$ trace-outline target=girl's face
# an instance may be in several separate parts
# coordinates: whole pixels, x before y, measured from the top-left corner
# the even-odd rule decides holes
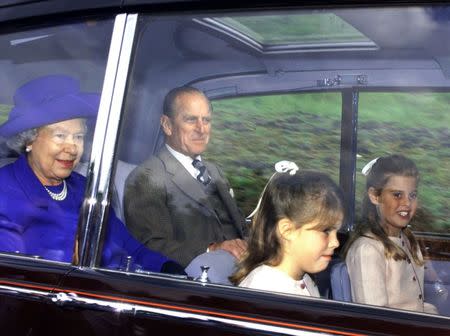
[[[387,183],[378,196],[374,188],[369,188],[368,194],[371,201],[377,208],[381,221],[379,222],[389,236],[398,236],[401,230],[407,226],[415,214],[417,207],[417,181],[415,177],[409,177],[397,175],[390,177]]]
[[[325,270],[331,260],[335,249],[339,246],[339,242],[337,238],[337,232],[340,228],[342,223],[342,219],[329,228],[319,230],[315,229],[317,222],[306,224],[299,228],[294,228],[288,233],[284,235],[284,255],[280,265],[281,269],[287,273],[293,278],[298,280],[303,277],[304,273],[316,273]]]

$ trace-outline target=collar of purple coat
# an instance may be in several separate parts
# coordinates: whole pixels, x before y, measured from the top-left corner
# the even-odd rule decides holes
[[[19,184],[31,202],[38,207],[48,207],[50,203],[57,202],[52,199],[51,198],[31,168],[25,154],[22,154],[13,164],[13,171]],[[83,181],[84,177],[74,172],[66,179],[68,190],[68,200],[75,199],[80,199],[84,193],[84,185]],[[77,187],[73,187],[75,183]]]

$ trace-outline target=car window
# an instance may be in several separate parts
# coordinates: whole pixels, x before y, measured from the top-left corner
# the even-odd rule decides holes
[[[0,167],[1,173],[0,230],[3,237],[0,252],[10,253],[68,263],[72,262],[74,251],[79,212],[84,196],[85,180],[100,97],[113,25],[110,19],[90,19],[49,26],[45,25],[14,30],[4,30],[0,37],[0,83],[1,87],[0,100]]]
[[[284,160],[294,161],[302,170],[317,169],[327,173],[337,182],[339,181],[339,166],[341,127],[341,94],[331,93],[277,94],[225,99],[213,101],[214,115],[213,125],[214,131],[209,148],[205,156],[222,167],[229,178],[239,206],[246,215],[251,214],[257,203],[264,186],[275,170],[274,163]]]
[[[413,158],[420,168],[421,176],[419,187],[420,209],[422,216],[417,218],[413,225],[413,230],[428,233],[448,234],[450,224],[447,220],[448,206],[448,193],[450,180],[447,178],[450,162],[448,158],[449,147],[446,138],[450,124],[447,108],[449,94],[441,92],[420,92],[408,93],[391,92],[387,93],[361,93],[358,121],[358,141],[357,200],[362,200],[364,182],[361,170],[366,163],[379,156],[392,152],[400,152],[409,157]],[[360,204],[357,204],[357,213],[360,213]]]
[[[446,215],[449,209],[448,196],[448,171],[450,162],[448,158],[449,147],[446,135],[449,131],[449,124],[447,106],[449,93],[444,92],[416,91],[411,93],[395,92],[361,93],[358,120],[358,138],[355,212],[360,216],[365,187],[365,177],[360,171],[369,161],[392,152],[400,153],[414,160],[420,172],[420,181],[417,189],[419,203],[416,214],[410,224],[412,229],[420,239],[426,262],[424,288],[426,297],[435,304],[443,316],[448,314],[448,291],[447,278],[448,260],[444,260],[448,248],[443,241],[448,241],[449,233],[449,223]],[[359,217],[355,221],[362,221]]]
[[[165,16],[142,16],[138,25],[137,46],[133,59],[118,142],[114,179],[117,193],[117,211],[134,237],[152,251],[160,253],[186,270],[190,279],[205,280],[205,265],[211,278],[218,264],[222,283],[229,284],[228,277],[234,269],[226,267],[223,260],[214,265],[216,240],[248,239],[249,219],[241,230],[228,225],[237,218],[244,218],[255,209],[264,186],[274,172],[274,164],[281,160],[294,161],[301,171],[314,170],[327,174],[343,191],[346,211],[340,245],[328,266],[315,276],[321,297],[341,300],[332,286],[332,267],[339,263],[345,243],[360,222],[364,180],[360,172],[367,161],[378,156],[400,154],[411,158],[420,169],[419,210],[411,225],[419,244],[425,261],[424,282],[419,283],[417,298],[429,300],[442,315],[448,315],[448,241],[447,200],[448,144],[445,137],[448,132],[446,104],[448,88],[445,35],[433,34],[448,26],[447,11],[440,8],[393,8],[304,11],[275,11]],[[174,100],[173,88],[190,87],[183,97],[194,97],[198,108],[193,113],[188,105],[176,110],[183,99]],[[216,189],[205,192],[211,177],[216,179]],[[237,204],[238,214],[231,210],[232,205],[224,209],[220,202]],[[204,161],[206,168],[190,164],[193,158]],[[405,33],[403,40],[391,35],[392,30]],[[205,105],[206,97],[211,103],[210,116]],[[228,192],[217,197],[220,188]],[[221,224],[217,227],[207,224],[215,221]],[[408,281],[415,281],[416,276],[408,276]],[[196,260],[206,253],[209,258]],[[399,305],[396,309],[409,309]]]

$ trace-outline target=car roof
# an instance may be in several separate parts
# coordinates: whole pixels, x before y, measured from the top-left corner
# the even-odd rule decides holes
[[[344,6],[329,11],[363,37],[363,41],[299,43],[295,41],[283,41],[273,44],[254,39],[251,35],[242,33],[238,27],[223,21],[228,14],[213,14],[203,11],[204,15],[168,17],[165,23],[173,28],[160,30],[164,36],[158,36],[159,53],[155,50],[150,51],[155,62],[164,67],[167,52],[183,55],[184,71],[164,72],[173,78],[185,76],[187,81],[207,92],[211,98],[216,98],[257,93],[253,84],[256,79],[266,86],[260,86],[261,92],[295,90],[319,90],[357,86],[368,88],[397,87],[417,87],[444,88],[450,86],[450,45],[446,42],[450,32],[450,10],[439,6],[417,7],[374,7],[348,8]],[[170,0],[124,0],[38,1],[8,0],[0,5],[0,22],[9,11],[17,17],[47,15],[58,13],[88,13],[93,14],[119,12],[127,6],[140,3],[151,4],[176,3]],[[66,46],[75,45],[78,37],[76,30],[62,30],[56,27],[49,36],[39,49],[33,49],[33,60],[57,57],[55,49],[45,48],[45,43],[51,44],[53,39],[65,40]],[[1,59],[14,59],[19,60],[30,53],[24,51],[27,46],[13,46],[10,40],[11,36],[0,37]],[[4,88],[0,98],[0,102],[7,103],[14,91],[25,79],[19,72],[9,76],[10,89]],[[105,46],[96,45],[86,55],[92,58],[92,50],[107,50]],[[203,2],[202,1],[183,1],[184,5]],[[150,42],[141,45],[150,48],[154,44]],[[146,81],[146,85],[152,84],[150,76]],[[186,83],[183,78],[179,78],[180,84]],[[206,40],[210,48],[203,48]],[[129,7],[139,12],[140,7]],[[262,14],[271,13],[270,8]],[[224,50],[229,54],[223,58]],[[29,42],[29,48],[33,48],[33,44]]]
[[[101,12],[105,13],[110,12],[117,12],[128,9],[133,10],[146,7],[158,10],[188,10],[204,8],[205,9],[222,9],[238,8],[241,10],[245,8],[258,8],[289,7],[293,6],[312,7],[358,6],[371,5],[375,4],[380,5],[401,5],[419,3],[423,3],[423,1],[415,0],[410,1],[388,0],[375,1],[371,0],[335,0],[331,2],[324,0],[312,0],[308,1],[288,0],[281,1],[273,0],[247,0],[249,1],[221,0],[210,1],[200,0],[79,0],[75,1],[69,0],[2,0],[0,3],[0,23],[7,22],[29,18],[30,19],[43,16],[62,15],[77,15],[77,13],[92,14]],[[430,0],[426,3],[439,3],[439,1],[434,0]]]

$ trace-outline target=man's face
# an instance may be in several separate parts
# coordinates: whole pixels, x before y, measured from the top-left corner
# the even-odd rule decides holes
[[[177,97],[175,102],[176,108],[176,112],[174,116],[170,118],[164,115],[161,118],[161,124],[166,137],[166,143],[171,147],[177,151],[193,158],[198,155],[202,154],[206,150],[210,135],[211,127],[211,115],[208,102],[205,97],[197,93],[184,93]]]

